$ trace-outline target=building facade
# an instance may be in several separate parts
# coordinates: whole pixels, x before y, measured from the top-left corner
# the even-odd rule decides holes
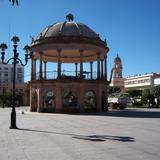
[[[13,83],[13,65],[11,64],[4,64],[0,63],[0,94],[3,94],[12,93]],[[25,105],[29,105],[29,88],[27,83],[24,83],[24,67],[21,65],[17,64],[16,69],[16,93],[24,95],[23,96],[23,104]]]
[[[0,63],[0,81],[1,85],[3,83],[12,83],[13,79],[13,65],[11,64],[4,64]],[[24,68],[23,66],[18,64],[16,68],[16,83],[24,83]]]
[[[124,83],[124,88],[127,89],[143,89],[151,87],[158,85],[160,85],[160,74],[156,73],[152,73],[148,74],[140,75],[131,76],[127,78],[125,78]]]

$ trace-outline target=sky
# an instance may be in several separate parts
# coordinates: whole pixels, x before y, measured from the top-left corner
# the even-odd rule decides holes
[[[12,6],[9,0],[0,0],[0,43],[4,42],[8,44],[8,48],[6,51],[6,59],[11,57],[13,54],[13,48],[10,39],[15,35],[19,36],[20,40],[18,50],[22,59],[24,59],[24,53],[22,49],[25,45],[31,43],[31,36],[35,37],[47,26],[57,22],[65,21],[65,18],[68,13],[72,13],[74,16],[74,21],[84,23],[100,35],[101,39],[106,39],[110,50],[108,54],[108,75],[113,65],[114,59],[118,53],[121,58],[123,66],[123,77],[127,77],[131,75],[150,73],[153,72],[160,73],[160,4],[160,0],[20,0],[20,6]],[[30,61],[25,68],[25,81],[30,80]]]

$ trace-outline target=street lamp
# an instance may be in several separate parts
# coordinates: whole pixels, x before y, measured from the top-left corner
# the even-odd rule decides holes
[[[2,106],[4,109],[5,105],[5,87],[4,86],[5,82],[1,83],[3,84],[2,92],[3,98],[3,104]]]
[[[13,43],[13,54],[14,54],[12,58],[11,58],[7,61],[6,62],[4,61],[5,57],[5,49],[7,49],[7,45],[4,43],[0,44],[1,52],[1,62],[4,64],[9,64],[9,63],[12,59],[13,67],[13,82],[12,99],[12,103],[11,108],[12,106],[11,116],[11,120],[10,129],[17,129],[16,120],[16,113],[15,106],[16,108],[15,97],[15,91],[16,75],[16,64],[18,64],[20,62],[21,65],[23,66],[27,65],[28,61],[28,60],[31,56],[30,52],[29,54],[30,48],[31,47],[27,45],[23,48],[25,51],[25,63],[24,65],[19,57],[19,53],[17,53],[17,45],[18,47],[17,43],[21,40],[16,36],[14,36],[11,40]]]

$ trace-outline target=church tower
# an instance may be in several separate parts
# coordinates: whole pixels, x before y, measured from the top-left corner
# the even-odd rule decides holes
[[[122,78],[122,62],[118,54],[117,55],[117,56],[114,60],[114,79],[118,79]]]
[[[117,56],[114,60],[113,76],[113,79],[111,85],[111,86],[116,87],[118,87],[122,89],[124,87],[124,83],[122,75],[122,63],[121,59],[117,53]]]

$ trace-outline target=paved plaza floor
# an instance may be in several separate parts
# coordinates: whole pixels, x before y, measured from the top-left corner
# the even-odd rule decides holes
[[[10,121],[10,116],[11,108],[0,108],[0,160],[160,160],[160,109],[127,109],[123,111],[110,111],[109,113],[77,115],[61,114],[52,114],[32,113],[28,112],[29,108],[20,108],[22,107],[16,109],[17,113],[17,126],[20,128],[16,130],[12,129],[9,129]],[[21,114],[23,110],[25,114]]]

